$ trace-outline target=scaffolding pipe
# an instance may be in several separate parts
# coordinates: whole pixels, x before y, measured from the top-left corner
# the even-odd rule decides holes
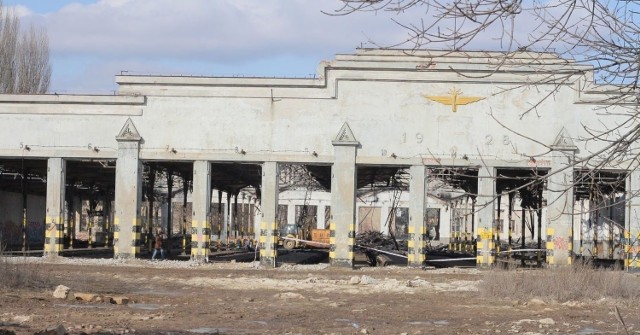
[[[512,236],[513,232],[513,227],[512,223],[513,217],[513,202],[515,194],[516,193],[512,191],[508,193],[508,202],[509,200],[508,208],[508,241],[507,258],[509,259],[511,258],[511,254],[513,238]]]
[[[537,266],[540,267],[542,266],[542,252],[540,251],[542,248],[542,211],[543,203],[542,192],[542,188],[539,188],[539,204],[537,213],[538,215],[538,225],[537,246],[538,249],[537,254]]]
[[[185,173],[182,177],[183,181],[183,192],[182,215],[182,251],[181,255],[186,255],[186,248],[187,218],[187,206],[188,190],[189,182],[187,178]]]
[[[522,205],[521,212],[521,249],[525,249],[526,247],[526,240],[525,242],[526,236],[526,231],[525,233],[526,227],[525,213],[525,209]],[[525,267],[525,260],[524,255],[521,259],[521,265]]]
[[[500,254],[501,250],[500,239],[500,235],[502,228],[502,224],[501,206],[502,194],[501,194],[497,196],[497,218],[495,224],[495,247],[496,255]]]
[[[172,254],[171,253],[171,240],[173,221],[172,206],[172,202],[173,194],[172,196],[173,188],[173,171],[170,169],[168,169],[167,174],[167,229],[166,233],[167,239],[167,246],[166,250],[168,255]]]

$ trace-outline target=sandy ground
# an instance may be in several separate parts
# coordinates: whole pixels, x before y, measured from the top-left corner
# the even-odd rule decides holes
[[[614,301],[556,303],[536,298],[525,301],[515,301],[509,297],[483,298],[477,289],[484,276],[482,271],[471,269],[413,269],[401,267],[347,269],[329,267],[325,264],[313,265],[285,265],[278,268],[262,268],[256,263],[201,264],[189,262],[167,261],[154,262],[146,260],[120,261],[109,259],[60,259],[54,260],[36,258],[38,272],[47,276],[47,288],[1,291],[0,308],[0,334],[29,334],[62,325],[69,334],[369,334],[576,334],[625,333],[614,311],[614,305],[618,308],[629,333],[640,333],[640,310],[638,306]],[[130,298],[129,304],[78,301],[73,298],[74,293],[92,293],[102,297],[113,296]],[[55,299],[52,293],[57,285],[64,285],[72,289],[67,299]]]

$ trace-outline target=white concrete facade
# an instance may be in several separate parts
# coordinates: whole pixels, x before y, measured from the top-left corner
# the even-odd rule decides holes
[[[570,165],[588,157],[590,162],[601,158],[590,156],[607,146],[607,141],[581,141],[591,136],[584,128],[603,129],[624,123],[630,115],[623,100],[613,104],[602,100],[610,96],[607,88],[594,85],[592,69],[549,54],[525,53],[512,54],[501,64],[505,54],[484,52],[456,52],[380,50],[363,49],[320,64],[317,77],[312,79],[177,77],[116,75],[119,90],[114,96],[47,95],[0,95],[0,116],[4,128],[13,130],[0,132],[0,158],[108,159],[117,161],[115,212],[117,257],[134,257],[140,250],[140,164],[146,161],[199,162],[198,178],[206,178],[202,163],[239,162],[261,164],[264,173],[278,173],[274,163],[296,163],[332,166],[332,263],[351,267],[353,259],[353,235],[356,223],[355,191],[352,187],[358,166],[401,166],[422,175],[429,174],[420,168],[454,167],[475,168],[480,171],[479,201],[489,209],[495,196],[494,171],[501,168],[549,171],[551,183],[571,187]],[[545,227],[554,229],[550,236],[564,243],[553,251],[553,264],[569,264],[573,247],[567,240],[573,237],[573,196],[556,188],[549,203],[554,215],[545,215]],[[494,211],[477,208],[478,264],[493,264]],[[276,176],[268,175],[263,183],[269,192],[262,195],[269,206],[261,223],[261,241],[268,244],[262,252],[270,263],[273,256],[273,235]],[[217,196],[200,191],[193,215],[201,223],[208,215],[201,202]],[[414,251],[424,247],[423,232],[413,220],[411,231]],[[406,206],[417,209],[433,207],[425,195],[426,206],[407,200]],[[211,230],[195,222],[193,230],[203,234]],[[630,165],[608,166],[609,169],[628,170]],[[438,98],[459,99],[448,104],[437,102]],[[209,241],[198,238],[198,248],[205,248]],[[200,259],[206,253],[201,250],[195,256]],[[478,100],[463,104],[463,98]],[[420,191],[419,181],[411,184]],[[199,179],[198,187],[208,184]]]

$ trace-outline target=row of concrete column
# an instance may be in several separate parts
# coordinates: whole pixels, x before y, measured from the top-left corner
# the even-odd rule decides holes
[[[356,151],[359,144],[348,131],[344,136],[336,138],[334,142],[335,161],[332,166],[330,236],[330,261],[332,265],[353,267],[356,224]],[[140,211],[142,166],[139,157],[140,137],[135,133],[123,131],[117,138],[119,145],[116,168],[114,231],[114,253],[117,258],[132,258],[139,254],[142,246]],[[548,175],[546,236],[547,262],[551,265],[568,265],[572,262],[573,182],[573,152],[571,148],[564,150],[558,148],[553,153],[550,171]],[[211,161],[199,160],[193,163],[192,227],[191,258],[197,261],[208,260],[211,231],[209,223],[211,196]],[[477,263],[480,267],[492,265],[495,261],[495,237],[494,215],[496,167],[482,166],[478,175],[478,192],[476,208],[477,228]],[[262,164],[260,243],[260,262],[265,265],[275,265],[277,253],[277,216],[279,185],[278,162],[270,161]],[[65,161],[62,157],[48,159],[47,181],[45,254],[56,254],[63,250],[65,182]],[[408,266],[421,266],[425,259],[426,233],[425,218],[428,169],[423,165],[410,166],[410,203]],[[640,175],[633,171],[629,177],[628,186],[629,194],[626,265],[631,268],[639,268],[638,249],[640,210]]]

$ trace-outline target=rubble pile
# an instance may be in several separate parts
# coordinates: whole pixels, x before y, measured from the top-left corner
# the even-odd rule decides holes
[[[356,245],[362,247],[366,247],[373,248],[386,251],[392,251],[404,253],[408,250],[407,241],[403,240],[397,240],[390,236],[387,236],[382,233],[378,231],[368,231],[361,233],[356,234]]]
[[[366,232],[356,234],[356,247],[362,251],[367,257],[369,265],[374,266],[384,266],[389,265],[393,262],[387,257],[387,252],[393,253],[393,254],[406,255],[408,248],[407,241],[403,240],[399,241],[392,236],[386,236],[378,231],[366,231]]]

